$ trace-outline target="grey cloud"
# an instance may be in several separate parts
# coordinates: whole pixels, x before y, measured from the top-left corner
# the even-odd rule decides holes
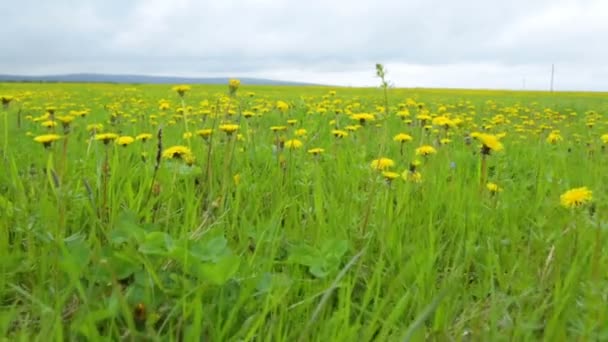
[[[0,73],[41,73],[105,71],[105,72],[202,75],[217,73],[250,74],[283,70],[286,78],[308,72],[320,75],[338,72],[360,74],[361,68],[379,61],[396,65],[422,66],[428,72],[440,74],[447,66],[493,65],[514,72],[529,65],[538,72],[552,63],[565,66],[576,76],[576,70],[583,74],[603,66],[608,55],[608,48],[601,40],[608,35],[608,26],[602,16],[608,12],[608,3],[602,0],[540,0],[532,2],[522,0],[502,1],[463,0],[457,2],[434,0],[321,1],[242,0],[206,1],[183,0],[83,1],[56,0],[52,2],[27,1],[0,5],[5,24],[0,28],[2,37],[7,37],[0,60]],[[590,88],[603,88],[606,84],[592,76]]]

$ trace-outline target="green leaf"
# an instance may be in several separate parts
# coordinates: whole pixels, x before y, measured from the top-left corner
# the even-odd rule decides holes
[[[240,262],[240,258],[236,256],[226,256],[218,261],[217,263],[204,263],[199,266],[199,277],[212,283],[216,285],[222,285],[224,284],[235,275],[239,268]]]
[[[228,247],[228,243],[226,239],[222,236],[218,236],[208,241],[204,241],[194,242],[190,245],[190,255],[197,260],[201,262],[216,262],[222,257],[230,254],[230,250]]]
[[[167,234],[163,232],[152,232],[146,234],[144,241],[138,248],[139,252],[148,255],[167,255],[173,244],[171,237]]]

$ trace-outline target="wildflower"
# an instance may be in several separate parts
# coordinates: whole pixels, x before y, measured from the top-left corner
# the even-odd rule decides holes
[[[358,125],[349,125],[345,127],[345,130],[353,132],[357,131],[358,129],[362,127],[363,126],[356,124]]]
[[[441,139],[440,140],[440,144],[442,145],[446,145],[450,143],[451,143],[452,140],[448,138],[443,138]]]
[[[116,139],[116,144],[120,145],[124,147],[134,142],[135,140],[133,137],[129,136],[122,136]]]
[[[394,166],[395,162],[391,159],[382,157],[381,158],[373,160],[370,165],[372,169],[383,171]]]
[[[228,135],[230,136],[233,133],[239,129],[239,125],[233,124],[224,124],[219,126],[219,129],[224,132]]]
[[[145,142],[150,139],[152,138],[152,134],[148,133],[143,133],[138,135],[137,135],[135,139],[139,141],[140,139],[143,142]]]
[[[495,194],[502,191],[503,189],[498,186],[497,184],[490,182],[486,184],[486,188],[490,191],[491,194]]]
[[[50,148],[53,142],[58,140],[62,137],[56,134],[45,134],[47,135],[42,135],[34,137],[34,141],[39,142],[37,143],[42,143],[45,148]]]
[[[188,147],[179,145],[177,146],[173,146],[166,149],[162,152],[162,157],[166,159],[181,159],[186,160],[193,157],[191,150]]]
[[[602,138],[600,138],[603,144],[608,144],[608,134],[605,134],[600,137]]]
[[[56,122],[51,120],[49,120],[42,122],[41,125],[46,128],[53,128],[57,126]]]
[[[201,130],[197,130],[196,133],[197,135],[205,139],[208,139],[211,135],[213,131],[213,129],[199,129]]]
[[[276,132],[284,131],[288,128],[285,126],[272,126],[270,127],[271,131]]]
[[[244,111],[242,114],[244,118],[248,119],[254,116],[255,114],[254,112],[250,111]]]
[[[476,132],[469,135],[482,143],[482,154],[489,155],[493,151],[497,152],[503,150],[504,148],[498,137],[494,135]]]
[[[186,140],[191,138],[193,135],[193,133],[191,132],[184,132],[182,136],[184,140],[185,138]]]
[[[87,131],[95,133],[100,132],[103,130],[103,124],[90,124],[86,126],[86,129]]]
[[[421,183],[422,181],[422,176],[420,172],[416,171],[407,170],[402,173],[402,178],[407,181],[409,182],[416,183]]]
[[[291,149],[297,149],[301,148],[303,144],[300,140],[296,139],[290,139],[292,140],[287,140],[284,145],[286,148]]]
[[[287,122],[288,124],[293,126],[294,125],[298,123],[298,120],[296,119],[291,119],[287,120]]]
[[[343,138],[349,135],[348,134],[346,131],[340,130],[332,130],[332,135],[337,138]]]
[[[237,91],[240,85],[240,80],[236,79],[230,79],[229,82],[229,91],[231,95],[234,95]]]
[[[299,129],[295,131],[295,135],[299,137],[303,137],[307,135],[307,130],[305,129]]]
[[[96,134],[95,136],[95,140],[100,141],[107,145],[108,144],[118,138],[118,135],[114,133],[104,133],[100,134]]]
[[[396,135],[395,135],[393,139],[394,141],[402,143],[410,141],[414,140],[413,139],[410,135],[404,133],[400,133]]]
[[[237,173],[233,177],[234,184],[237,186],[240,184],[241,180],[241,175]]]
[[[322,148],[312,148],[307,151],[308,153],[316,156],[321,154],[324,153],[325,150]]]
[[[280,100],[276,102],[276,107],[279,111],[284,112],[286,112],[289,108],[289,104],[285,103],[287,102],[281,101]]]
[[[400,176],[398,173],[389,171],[384,171],[383,170],[382,175],[389,183]]]
[[[180,97],[183,97],[190,89],[191,91],[191,87],[187,85],[179,85],[173,87],[172,90],[177,92]]]
[[[578,187],[580,188],[575,188],[567,191],[560,196],[561,205],[567,208],[573,208],[581,206],[588,203],[592,201],[592,191],[585,187]]]
[[[555,144],[558,142],[563,140],[563,137],[561,136],[559,131],[554,131],[550,133],[546,140],[548,144],[549,143],[551,144]]]
[[[427,156],[432,154],[436,154],[437,152],[435,148],[429,145],[425,145],[418,147],[415,151],[416,155]]]
[[[167,101],[161,101],[159,104],[159,110],[164,111],[169,109],[170,107],[170,103]]]
[[[373,114],[365,113],[361,113],[359,114],[353,114],[351,117],[351,119],[359,121],[359,122],[361,125],[365,125],[366,122],[375,120],[375,116]]]

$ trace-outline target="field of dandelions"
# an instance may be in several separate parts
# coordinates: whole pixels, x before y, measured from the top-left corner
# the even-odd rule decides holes
[[[0,299],[0,333],[8,340],[342,341],[471,340],[608,340],[608,95],[599,93],[561,93],[401,89],[381,88],[355,89],[345,88],[249,86],[233,79],[225,86],[105,85],[101,84],[0,84]]]

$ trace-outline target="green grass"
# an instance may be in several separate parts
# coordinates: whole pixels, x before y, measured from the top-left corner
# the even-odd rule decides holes
[[[329,96],[330,87],[240,87],[237,99],[228,99],[226,86],[194,86],[184,99],[189,129],[215,128],[209,143],[196,135],[184,141],[184,116],[176,112],[182,105],[179,96],[166,85],[0,84],[0,93],[18,97],[2,112],[0,182],[0,333],[9,340],[119,339],[134,340],[294,341],[449,340],[608,340],[608,253],[606,249],[608,226],[608,155],[599,136],[608,133],[608,100],[605,94],[413,89],[389,89],[389,115],[377,111],[385,103],[381,89],[336,88],[336,96]],[[443,106],[452,118],[461,118],[465,123],[448,131],[452,142],[438,147],[438,138],[447,136],[443,127],[424,128],[416,119],[419,107],[410,107],[412,125],[395,116],[410,97],[435,117]],[[492,134],[504,133],[504,150],[487,156],[487,179],[504,189],[493,196],[480,181],[481,156],[478,144],[464,139],[469,133],[485,129]],[[35,119],[45,114],[46,107],[56,107],[55,117],[88,108],[88,116],[75,119],[66,135],[59,122],[53,130],[64,137],[47,150],[32,137],[50,132]],[[414,159],[420,159],[421,184],[399,178],[389,183],[369,163],[380,157],[392,158],[400,175]],[[102,122],[105,131],[133,136],[146,132],[155,138],[124,147],[95,141],[85,127]],[[196,159],[192,166],[178,159],[163,159],[155,173],[159,127],[162,131],[162,149],[177,145],[190,146]],[[593,204],[571,209],[560,206],[561,193],[584,185],[593,191]],[[374,113],[377,119],[342,139],[332,137],[332,128],[355,124],[345,111]],[[300,150],[276,149],[277,138],[291,139],[299,127],[308,130]],[[227,135],[216,128],[226,120],[240,124],[240,137]],[[414,150],[422,144],[436,145],[437,155],[415,157]],[[402,148],[391,138],[402,131],[415,137]],[[563,140],[554,145],[545,141],[550,131],[559,129]],[[245,119],[240,114],[256,107],[263,115]],[[287,113],[275,109],[277,99],[291,104]],[[287,125],[288,131],[275,135],[270,126]],[[319,146],[326,151],[316,158],[306,151]],[[171,102],[170,110],[158,110],[161,98]],[[293,127],[286,124],[289,118],[299,120]]]

